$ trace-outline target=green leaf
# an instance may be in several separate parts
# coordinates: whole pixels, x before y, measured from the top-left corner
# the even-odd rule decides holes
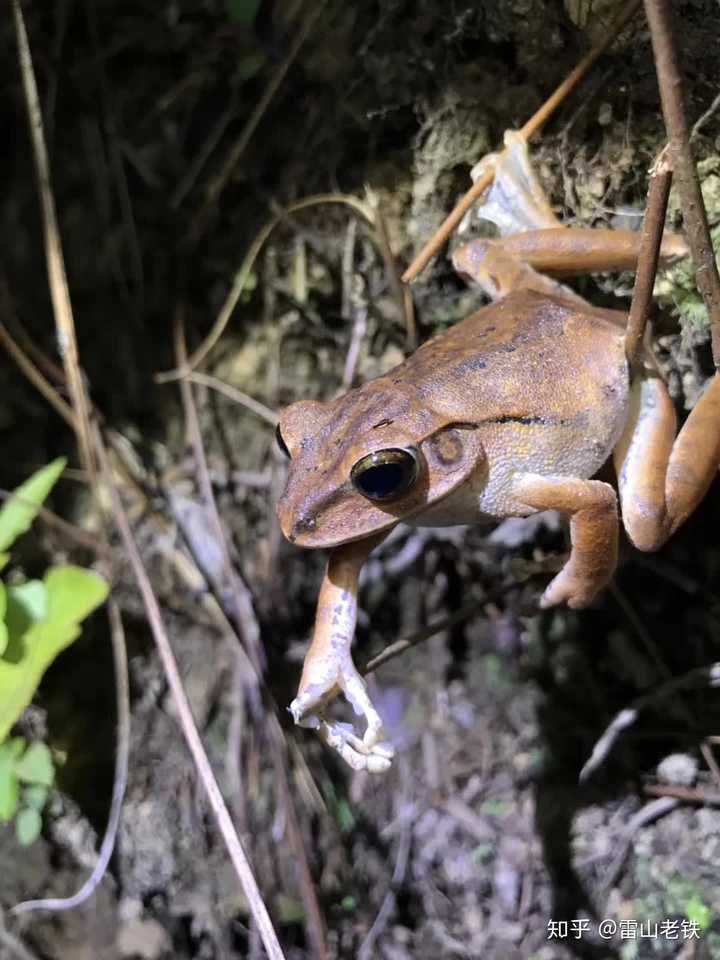
[[[261,0],[226,0],[226,9],[229,19],[248,25],[252,24],[259,8]]]
[[[47,591],[44,582],[37,580],[31,580],[21,584],[9,586],[7,590],[7,610],[6,619],[10,633],[15,634],[19,628],[19,624],[29,625],[46,619],[48,606]]]
[[[51,568],[47,571],[43,583],[46,594],[46,617],[39,621],[34,619],[38,609],[29,601],[29,591],[22,596],[25,606],[18,602],[14,606],[14,616],[10,617],[10,601],[8,612],[9,641],[4,655],[0,660],[0,743],[32,698],[44,672],[58,654],[79,636],[81,621],[106,599],[109,585],[92,571],[69,565]],[[14,597],[8,591],[8,601]]]
[[[32,475],[29,479],[14,491],[17,496],[6,501],[0,509],[0,551],[7,551],[19,536],[28,530],[45,500],[65,467],[66,462],[65,458],[58,458]]]
[[[63,624],[78,623],[84,619],[95,609],[104,602],[108,594],[108,583],[96,573],[77,566],[66,565],[49,568],[44,579],[48,595],[48,603],[47,620],[49,624]]]
[[[44,807],[49,794],[49,789],[39,784],[32,784],[22,789],[21,797],[23,805],[32,807],[40,812]]]
[[[0,581],[0,655],[1,657],[7,647],[8,637],[8,631],[5,623],[5,619],[7,608],[7,596],[4,584]]]
[[[11,768],[0,765],[0,821],[8,821],[13,817],[17,809],[19,796],[19,782]]]
[[[52,786],[54,779],[54,767],[51,754],[47,745],[41,742],[33,742],[27,749],[24,754],[15,764],[15,773],[22,782],[48,787]]]
[[[685,904],[685,911],[687,919],[698,926],[701,931],[707,930],[711,923],[712,919],[712,909],[704,903],[699,896],[695,895]]]
[[[8,553],[0,552],[0,571],[6,566],[9,561],[10,556]]]
[[[14,815],[17,809],[19,792],[19,782],[15,772],[15,761],[24,748],[26,742],[21,738],[14,738],[0,745],[0,821],[10,820]]]
[[[16,835],[21,846],[30,846],[40,835],[42,824],[40,813],[32,807],[28,807],[23,809],[18,813],[15,821]]]

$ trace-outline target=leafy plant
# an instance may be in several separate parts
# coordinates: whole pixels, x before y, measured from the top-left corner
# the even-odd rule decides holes
[[[54,779],[54,769],[49,748],[41,743],[28,744],[22,737],[7,738],[12,727],[32,699],[43,675],[56,656],[80,635],[82,621],[106,599],[108,588],[106,582],[94,572],[72,565],[59,565],[48,568],[43,579],[10,584],[0,582],[0,820],[15,819],[19,842],[26,844],[33,842],[40,830],[40,814]],[[62,458],[52,462],[29,478],[0,509],[0,571],[8,564],[10,549],[18,537],[27,531],[66,465]]]
[[[38,742],[28,744],[23,737],[14,737],[0,744],[0,820],[7,821],[14,817],[16,833],[19,842],[25,846],[30,845],[38,837],[41,827],[41,813],[54,781],[55,770],[50,750],[45,744]]]

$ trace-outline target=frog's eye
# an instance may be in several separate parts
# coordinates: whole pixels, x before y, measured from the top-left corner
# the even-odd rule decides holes
[[[351,470],[351,482],[361,495],[372,501],[388,501],[398,498],[408,491],[416,481],[419,471],[419,461],[417,452],[411,448],[388,448],[371,453],[360,459]]]
[[[286,457],[290,459],[290,452],[285,442],[281,431],[279,423],[276,427],[275,434],[276,441],[279,448]]]

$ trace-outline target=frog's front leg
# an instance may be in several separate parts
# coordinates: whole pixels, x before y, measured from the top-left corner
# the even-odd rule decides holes
[[[322,740],[338,752],[349,765],[358,770],[365,769],[371,772],[383,772],[389,768],[393,753],[392,747],[383,741],[382,721],[368,694],[366,684],[352,661],[351,648],[356,622],[358,581],[361,568],[372,549],[386,537],[387,531],[373,537],[340,546],[332,551],[320,591],[312,642],[305,658],[298,694],[289,708],[297,724],[316,729]],[[367,725],[364,735],[359,738],[347,724],[326,720],[323,713],[326,707],[341,691],[353,707],[356,714],[365,716]]]
[[[607,483],[564,476],[545,476],[521,472],[512,481],[512,495],[520,503],[538,510],[556,510],[570,517],[571,554],[564,567],[545,590],[540,602],[542,608],[565,602],[572,608],[586,607],[609,581],[616,567],[618,535],[617,498],[613,488]]]

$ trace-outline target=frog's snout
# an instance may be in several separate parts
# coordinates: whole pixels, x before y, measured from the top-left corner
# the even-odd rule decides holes
[[[297,521],[293,524],[288,534],[286,534],[288,540],[293,543],[300,543],[302,546],[302,541],[307,534],[311,534],[316,530],[318,525],[315,515],[307,514],[299,517]]]

